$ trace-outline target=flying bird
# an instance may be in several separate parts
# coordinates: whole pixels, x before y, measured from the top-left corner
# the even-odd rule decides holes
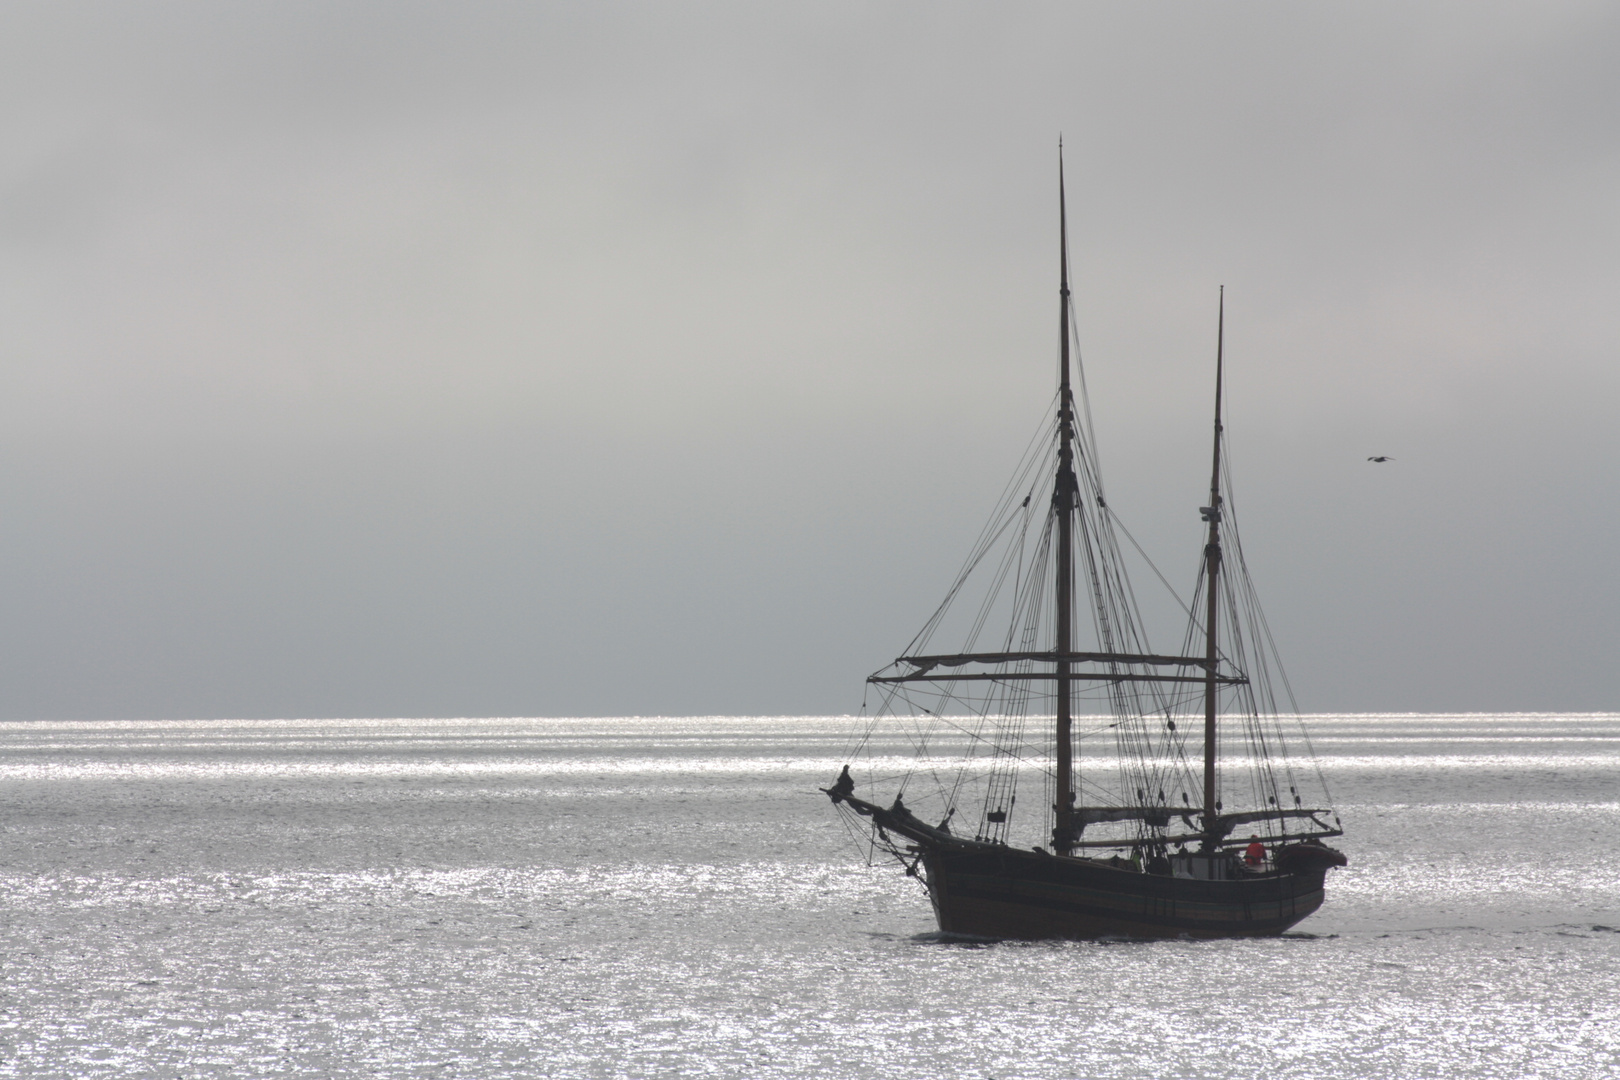
[[[1371,462],[1381,463],[1394,460],[1392,457],[1379,455],[1381,456],[1371,456],[1366,459]]]

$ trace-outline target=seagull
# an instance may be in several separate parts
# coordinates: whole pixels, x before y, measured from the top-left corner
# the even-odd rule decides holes
[[[1371,462],[1381,463],[1394,460],[1392,457],[1379,455],[1381,456],[1371,456],[1366,459]]]

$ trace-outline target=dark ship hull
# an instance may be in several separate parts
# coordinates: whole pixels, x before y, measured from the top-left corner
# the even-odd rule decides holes
[[[1211,880],[1141,872],[1090,859],[1059,857],[1009,849],[938,849],[922,853],[922,868],[941,932],[992,939],[1201,938],[1279,935],[1317,910],[1323,902],[1326,864],[1312,869],[1253,873],[1234,867],[1231,880]]]
[[[1348,862],[1343,854],[1312,839],[1278,846],[1252,868],[1231,849],[1157,855],[1143,867],[1122,858],[1070,857],[958,837],[924,823],[900,805],[884,808],[835,788],[823,791],[875,825],[881,846],[906,862],[910,873],[923,875],[942,933],[989,939],[1214,938],[1277,935],[1314,913],[1323,904],[1325,872]]]

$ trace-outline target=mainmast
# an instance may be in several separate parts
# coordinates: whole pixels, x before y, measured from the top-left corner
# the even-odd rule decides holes
[[[1221,561],[1220,526],[1222,518],[1222,497],[1220,493],[1220,477],[1222,430],[1221,416],[1224,330],[1224,286],[1221,286],[1218,322],[1217,367],[1210,504],[1200,510],[1209,527],[1205,550],[1206,616],[1204,762],[1204,786],[1203,801],[1204,827],[1210,837],[1216,836],[1216,816],[1219,809],[1216,763],[1217,731],[1219,576]]]
[[[1072,653],[1073,577],[1072,543],[1073,519],[1078,485],[1073,467],[1075,419],[1070,381],[1070,293],[1068,276],[1066,214],[1063,175],[1062,148],[1060,139],[1060,390],[1058,417],[1060,439],[1057,477],[1052,499],[1058,527],[1056,574],[1056,656],[1066,658]],[[1057,659],[1056,668],[1056,735],[1055,820],[1052,841],[1056,854],[1067,855],[1077,838],[1073,812],[1075,800],[1071,700],[1071,668],[1069,659]]]

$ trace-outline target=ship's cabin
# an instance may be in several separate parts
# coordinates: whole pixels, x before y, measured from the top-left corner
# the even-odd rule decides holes
[[[1252,871],[1246,872],[1235,853],[1227,851],[1212,854],[1192,853],[1172,853],[1168,857],[1172,877],[1201,880],[1232,880],[1252,875]]]

